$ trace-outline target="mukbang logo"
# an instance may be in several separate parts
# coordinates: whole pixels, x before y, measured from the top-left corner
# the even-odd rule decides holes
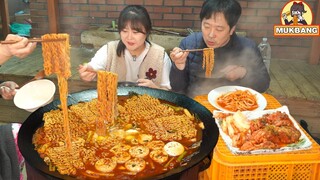
[[[274,25],[274,36],[319,36],[319,25],[312,25],[313,15],[311,9],[308,4],[302,1],[290,1],[283,7],[280,17],[281,21],[280,19],[282,25]]]

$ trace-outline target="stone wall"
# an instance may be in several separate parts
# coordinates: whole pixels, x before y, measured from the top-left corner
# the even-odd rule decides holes
[[[133,4],[139,4],[146,7],[152,19],[153,27],[180,28],[190,28],[196,30],[200,28],[199,14],[203,0],[59,0],[59,9],[60,19],[59,17],[60,32],[71,34],[71,40],[73,45],[81,45],[81,33],[88,30],[93,26],[109,26],[113,20],[116,20],[120,12],[126,5]],[[272,57],[278,59],[301,60],[308,61],[310,52],[311,42],[311,38],[301,37],[303,38],[275,38],[273,35],[273,26],[280,23],[280,15],[282,8],[289,0],[239,0],[243,9],[242,14],[237,27],[237,31],[245,31],[248,37],[259,43],[262,37],[267,37],[272,47]],[[33,22],[32,36],[39,36],[48,32],[47,0],[30,0],[30,4],[31,18]],[[315,14],[317,0],[307,0],[308,4]]]

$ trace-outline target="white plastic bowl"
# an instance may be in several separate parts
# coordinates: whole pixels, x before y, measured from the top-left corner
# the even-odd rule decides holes
[[[53,101],[55,91],[56,89],[55,85],[52,81],[45,79],[40,79],[42,80],[38,80],[30,82],[25,85],[18,90],[17,91],[15,96],[14,97],[14,103],[18,108],[23,109],[30,112],[33,112],[39,108],[48,104]]]

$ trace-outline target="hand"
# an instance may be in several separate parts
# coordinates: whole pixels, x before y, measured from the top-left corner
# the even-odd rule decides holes
[[[243,66],[235,65],[228,65],[228,66],[221,70],[220,72],[224,74],[224,78],[230,80],[230,81],[234,81],[238,79],[241,79],[246,75],[247,71]]]
[[[19,87],[15,82],[11,81],[7,81],[0,84],[0,93],[3,99],[8,100],[14,99],[13,98],[16,93],[15,89]]]
[[[138,86],[142,86],[152,88],[159,88],[159,87],[155,85],[153,81],[148,79],[138,79],[137,82],[138,82]]]
[[[86,65],[79,65],[78,70],[80,77],[83,81],[85,81],[89,82],[95,79],[97,75],[97,74],[93,68],[89,65],[88,64]]]
[[[0,47],[1,47],[1,53],[0,55],[4,57],[0,58],[5,60],[2,61],[4,61],[12,57],[13,56],[15,56],[19,58],[23,58],[30,54],[32,52],[33,52],[36,47],[36,42],[29,42],[27,38],[16,35],[10,34],[8,34],[5,40],[8,41],[17,41],[16,43],[12,44],[7,44],[3,45],[3,43]]]
[[[287,17],[286,13],[283,13],[282,16],[283,20],[287,19]]]
[[[171,51],[170,56],[171,60],[175,63],[176,67],[180,70],[183,70],[185,68],[187,56],[189,55],[189,52],[180,52],[181,50],[180,48],[176,47]]]

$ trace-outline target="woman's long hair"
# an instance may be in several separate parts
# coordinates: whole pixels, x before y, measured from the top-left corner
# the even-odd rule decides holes
[[[152,28],[151,20],[147,11],[145,8],[139,5],[129,5],[123,9],[120,14],[118,21],[118,32],[120,33],[127,25],[129,23],[131,24],[131,28],[139,32],[147,35],[146,41],[149,43],[148,38],[151,32]],[[126,47],[124,43],[123,43],[121,39],[117,47],[117,56],[121,57],[121,54],[124,54],[124,51]]]

